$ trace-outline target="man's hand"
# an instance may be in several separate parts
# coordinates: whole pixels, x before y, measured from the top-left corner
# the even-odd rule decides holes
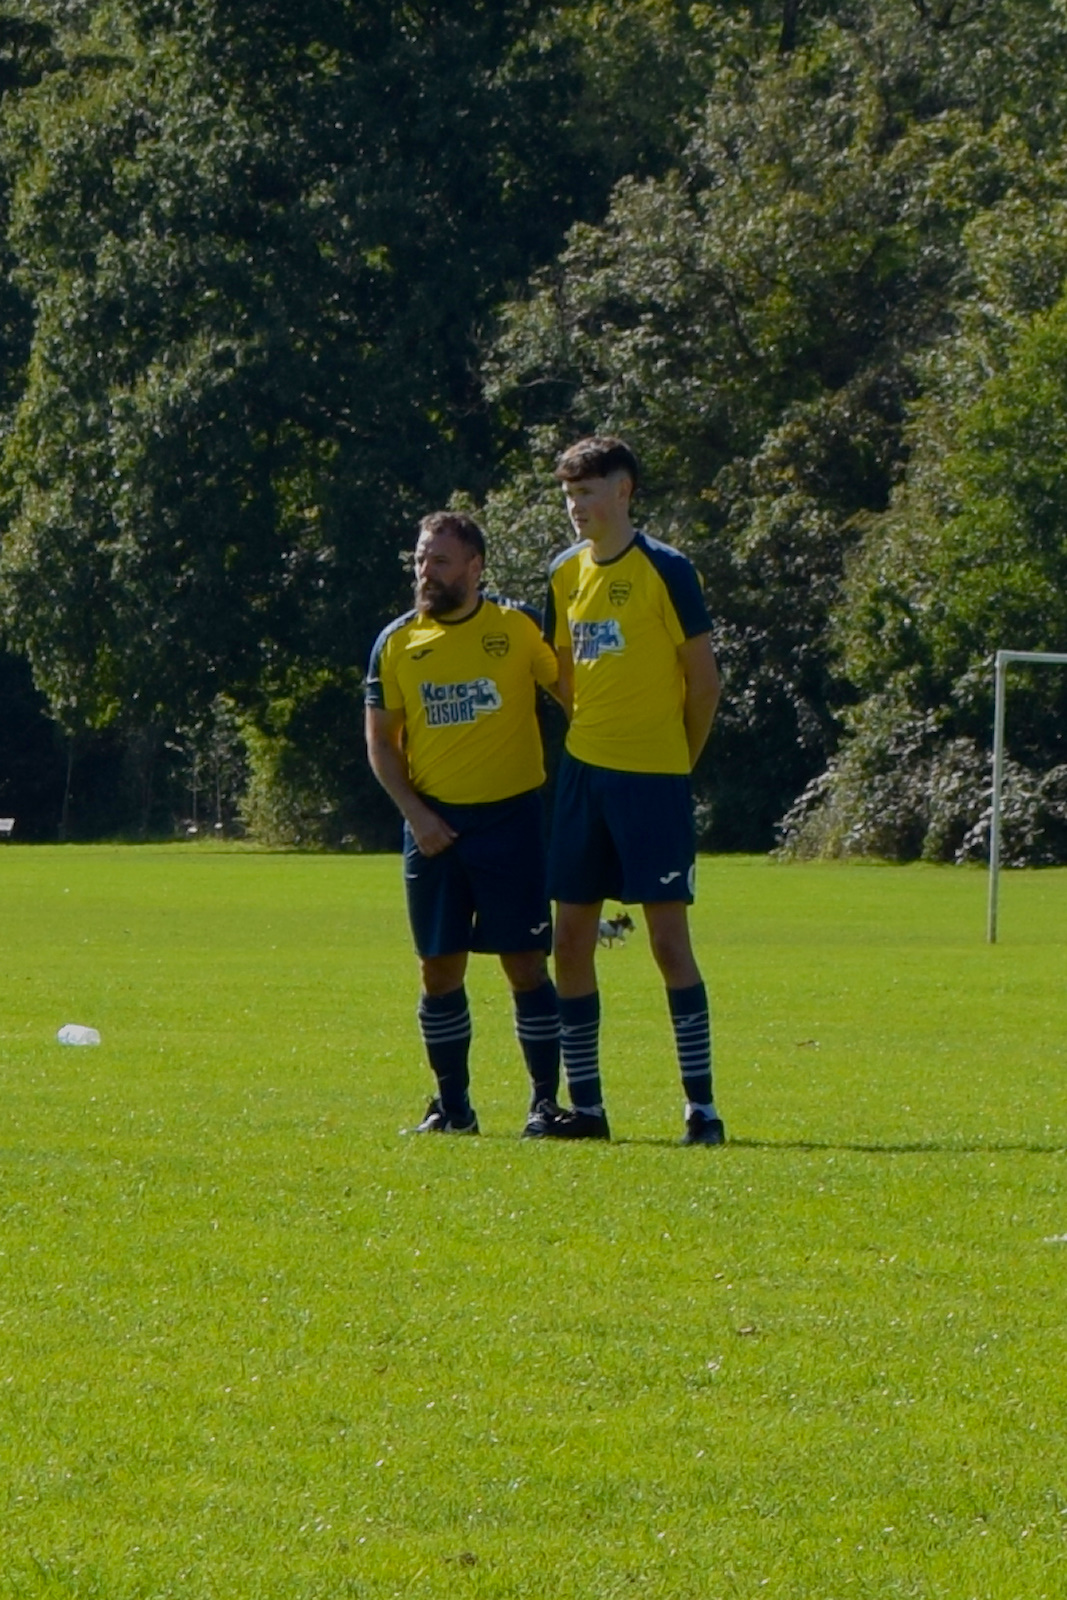
[[[458,835],[445,819],[420,801],[404,812],[419,852],[425,857],[433,857],[448,849],[455,841]]]

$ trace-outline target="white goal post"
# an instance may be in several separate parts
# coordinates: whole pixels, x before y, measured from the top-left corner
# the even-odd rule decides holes
[[[1067,654],[1045,652],[998,650],[995,656],[995,682],[992,805],[990,840],[987,939],[989,943],[996,943],[1000,858],[1001,807],[1003,782],[1006,676],[1008,664],[1021,663],[1067,665]]]

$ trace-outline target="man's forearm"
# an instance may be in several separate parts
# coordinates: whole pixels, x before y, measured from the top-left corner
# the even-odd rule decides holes
[[[721,676],[705,635],[686,646],[682,657],[685,676],[685,694],[683,716],[691,770],[695,765],[709,737],[715,718],[721,694]]]
[[[561,706],[569,724],[573,719],[574,703],[574,672],[573,657],[569,649],[562,649],[557,652],[559,672],[557,682],[551,691]]]
[[[372,728],[368,730],[367,744],[368,758],[375,777],[396,805],[408,824],[420,853],[432,857],[448,848],[456,838],[455,830],[423,800],[411,783],[405,756],[402,749],[391,739],[377,734]]]
[[[718,700],[703,696],[698,700],[690,699],[686,701],[684,722],[689,754],[690,770],[694,768],[710,735]]]
[[[391,742],[370,738],[368,742],[368,757],[374,775],[406,820],[412,822],[412,815],[426,809],[425,804],[411,784],[406,760],[401,752]]]
[[[689,752],[690,770],[694,767],[710,735],[719,703],[721,687],[717,671],[713,680],[696,688],[691,683],[688,687],[684,710],[684,723]]]

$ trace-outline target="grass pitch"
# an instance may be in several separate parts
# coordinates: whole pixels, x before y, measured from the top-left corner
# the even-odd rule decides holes
[[[429,1093],[414,1022],[415,983],[395,859],[315,858],[190,849],[57,849],[0,847],[3,967],[0,995],[0,1597],[4,1600],[318,1600],[455,1597],[849,1600],[853,1596],[999,1600],[1067,1593],[1067,1452],[1063,1422],[1067,1180],[1066,873],[1006,874],[998,947],[984,945],[985,875],[970,870],[778,865],[732,857],[704,861],[694,927],[716,1014],[718,1096],[732,1142],[723,1150],[677,1148],[682,1116],[662,994],[642,935],[602,957],[605,1084],[616,1142],[609,1146],[519,1143],[526,1091],[500,971],[485,958],[473,964],[474,1088],[482,1139],[400,1139]],[[100,1049],[61,1048],[54,1033],[71,1020],[101,1029]]]

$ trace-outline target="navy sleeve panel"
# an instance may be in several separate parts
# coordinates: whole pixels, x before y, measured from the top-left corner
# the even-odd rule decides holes
[[[542,630],[542,614],[536,607],[528,603],[514,599],[493,594],[487,594],[485,598],[504,608],[518,611],[525,615],[535,626],[540,634]]]
[[[686,639],[690,639],[710,631],[712,626],[696,570],[689,558],[676,549],[639,532],[636,536],[636,543],[652,564],[663,581]]]
[[[392,634],[408,624],[416,615],[416,611],[411,611],[395,619],[383,629],[373,645],[369,662],[364,689],[365,705],[372,709],[384,709],[384,694],[380,676],[380,663],[385,646]]]
[[[569,547],[551,561],[549,569],[549,580],[542,632],[543,636],[552,648],[555,649],[556,611],[553,582],[554,575],[560,567],[588,545],[587,539]]]

